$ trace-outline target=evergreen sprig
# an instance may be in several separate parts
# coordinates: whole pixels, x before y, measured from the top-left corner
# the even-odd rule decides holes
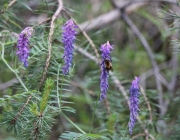
[[[48,104],[48,100],[52,91],[54,87],[54,83],[52,79],[47,79],[46,81],[44,90],[42,94],[42,98],[40,102],[40,113],[42,114],[46,108]]]

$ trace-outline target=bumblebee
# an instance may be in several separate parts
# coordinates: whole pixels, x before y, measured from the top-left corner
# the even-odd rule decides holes
[[[108,72],[110,71],[114,71],[113,70],[112,66],[111,61],[106,59],[104,62],[105,68]]]

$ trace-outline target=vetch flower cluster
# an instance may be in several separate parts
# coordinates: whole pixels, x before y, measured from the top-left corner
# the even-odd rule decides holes
[[[106,67],[106,62],[110,62],[112,61],[111,58],[110,54],[113,48],[110,44],[109,41],[108,42],[102,45],[101,44],[100,50],[102,53],[102,59],[100,64],[101,66],[101,70],[100,83],[100,87],[101,91],[100,100],[102,100],[106,98],[106,93],[108,89],[109,86],[108,83],[109,70]]]
[[[129,90],[130,94],[130,120],[128,126],[129,124],[129,131],[131,135],[132,133],[132,129],[135,125],[136,120],[138,115],[139,107],[138,109],[139,100],[138,98],[140,93],[139,92],[139,85],[138,87],[139,83],[139,79],[140,81],[139,77],[135,77],[135,78],[132,82],[132,84],[130,88],[130,92]]]
[[[24,67],[28,67],[28,61],[29,51],[30,51],[28,46],[29,44],[29,40],[32,35],[34,31],[32,27],[27,27],[19,34],[18,38],[18,42],[17,47],[18,51],[16,52],[16,56],[17,55],[19,56],[19,60],[24,64]]]
[[[77,32],[76,31],[77,26],[74,24],[72,19],[71,19],[67,21],[62,28],[63,32],[62,37],[62,41],[64,45],[64,53],[63,57],[64,59],[64,63],[65,63],[62,69],[63,74],[66,75],[69,73],[69,70],[72,64],[73,57],[74,45],[74,44],[76,37]]]

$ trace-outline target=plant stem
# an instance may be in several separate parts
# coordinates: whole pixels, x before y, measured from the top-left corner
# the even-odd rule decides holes
[[[62,112],[61,111],[62,116],[72,124],[72,125],[78,129],[81,133],[86,134],[85,132],[74,123]]]
[[[94,118],[96,109],[97,109],[99,98],[99,94],[96,101],[95,109],[94,109],[92,118],[91,122],[91,126],[89,127],[91,127],[89,131],[90,134],[93,126],[93,124]]]
[[[61,97],[63,88],[64,74],[62,77],[61,90],[61,94],[59,97],[59,91],[58,93],[59,89],[58,86],[59,72],[59,65],[58,67],[57,80],[57,93],[58,103],[60,111],[60,114],[67,120],[76,128],[81,132],[81,133],[86,134],[85,132],[74,123],[62,112],[60,107],[61,105],[60,106],[61,101]],[[59,99],[60,96],[60,101]]]
[[[27,87],[26,87],[17,73],[17,71],[11,68],[11,67],[4,58],[4,44],[0,42],[2,46],[2,52],[1,56],[2,60],[9,69],[14,73],[21,84],[25,90],[27,93],[28,91]]]
[[[126,134],[128,127],[128,123],[125,130],[124,134],[123,132],[123,137],[122,135],[121,140],[123,140],[125,138],[125,134]]]
[[[61,103],[61,99],[63,90],[63,86],[64,78],[64,73],[62,77],[61,90],[60,97],[60,101]]]
[[[58,105],[61,112],[61,100],[58,98],[60,98],[59,91],[59,65],[58,65],[57,78],[57,86],[56,84],[57,88],[57,97]],[[61,88],[61,90],[62,90],[62,89]]]

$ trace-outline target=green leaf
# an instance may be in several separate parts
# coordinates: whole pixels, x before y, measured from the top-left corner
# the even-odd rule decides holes
[[[19,3],[32,12],[34,11],[26,4],[22,2],[18,1],[18,3]]]

